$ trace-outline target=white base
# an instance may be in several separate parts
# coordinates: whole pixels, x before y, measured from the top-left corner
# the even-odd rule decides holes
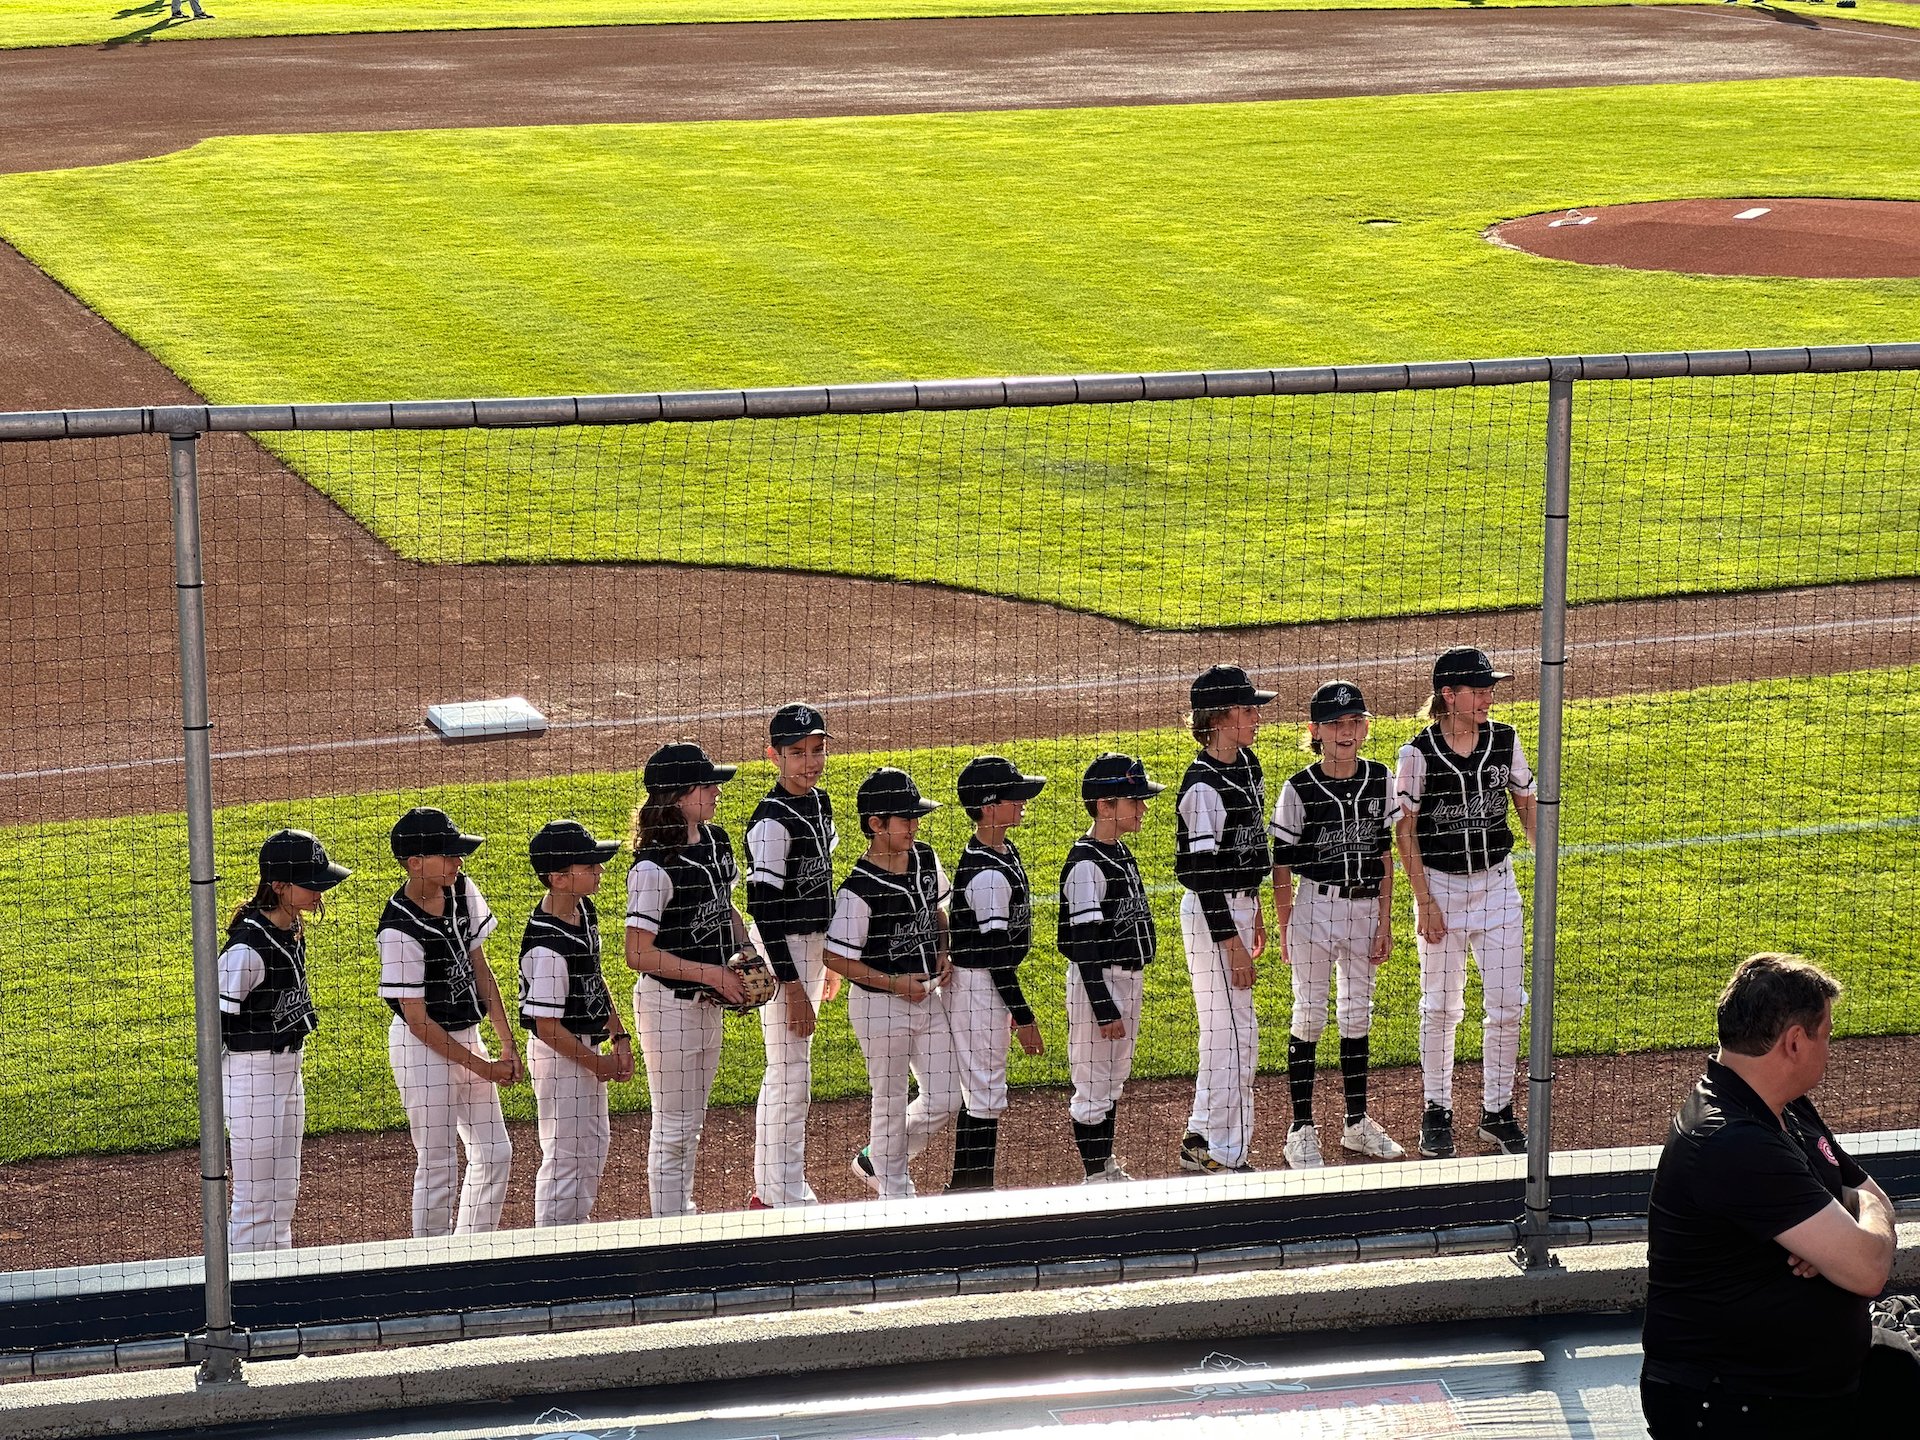
[[[501,699],[458,702],[430,706],[427,711],[427,723],[448,740],[466,740],[498,737],[517,734],[542,734],[548,727],[547,718],[522,697],[514,696]]]

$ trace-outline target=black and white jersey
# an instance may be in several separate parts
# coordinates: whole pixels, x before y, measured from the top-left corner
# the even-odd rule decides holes
[[[1075,840],[1067,855],[1061,873],[1056,938],[1062,953],[1076,964],[1139,970],[1152,960],[1157,950],[1157,931],[1138,863],[1124,840],[1106,844],[1085,833]]]
[[[677,847],[654,847],[641,852],[629,870],[626,927],[653,933],[657,948],[682,960],[724,966],[736,951],[731,893],[739,878],[729,836],[718,824],[701,824],[698,841]],[[682,980],[662,980],[678,997],[689,998],[712,991],[710,987]]]
[[[1298,772],[1283,785],[1272,820],[1273,865],[1289,867],[1299,877],[1325,885],[1339,886],[1354,899],[1377,894],[1385,876],[1399,807],[1392,773],[1382,763],[1361,757],[1355,775],[1338,779],[1327,776],[1318,762]]]
[[[1157,934],[1143,881],[1131,849],[1121,840],[1108,845],[1085,833],[1071,846],[1061,871],[1057,933],[1058,947],[1075,969],[1086,994],[1096,1024],[1105,1025],[1123,1018],[1104,977],[1107,968],[1140,971],[1156,954]]]
[[[948,894],[948,880],[934,850],[923,842],[915,842],[909,853],[906,873],[895,875],[863,856],[840,884],[825,943],[826,951],[891,975],[931,975],[937,967],[939,936],[939,907]]]
[[[1227,901],[1229,894],[1257,895],[1270,872],[1271,862],[1266,832],[1268,816],[1262,765],[1251,749],[1244,748],[1233,762],[1220,762],[1202,750],[1186,770],[1177,795],[1175,875],[1179,883],[1198,897],[1213,940],[1226,941],[1237,933]]]
[[[1031,888],[1018,848],[1008,839],[1002,851],[986,845],[975,838],[969,840],[961,853],[952,878],[953,891],[950,909],[950,948],[955,967],[984,968],[1021,962],[1032,946]]]
[[[755,809],[745,836],[748,867],[746,890],[748,913],[758,928],[774,970],[782,981],[794,981],[798,976],[784,942],[788,936],[825,932],[833,909],[832,857],[839,843],[830,796],[818,788],[796,797],[777,784]]]
[[[285,1050],[299,1047],[319,1022],[308,988],[303,935],[299,928],[283,931],[254,909],[247,909],[231,924],[218,961],[221,1033],[226,1048],[233,1051]]]
[[[402,1012],[402,1001],[409,998],[423,999],[428,1017],[449,1031],[471,1028],[484,1016],[472,953],[492,932],[498,922],[471,878],[463,875],[443,892],[442,914],[432,916],[415,904],[401,888],[386,904],[376,937],[381,959],[380,993],[397,1016]]]
[[[1498,721],[1482,722],[1473,751],[1462,757],[1448,745],[1437,722],[1418,733],[1400,752],[1396,778],[1403,813],[1418,813],[1415,835],[1424,867],[1462,875],[1488,869],[1508,858],[1514,843],[1508,820],[1509,795],[1533,795],[1534,780],[1514,729]]]
[[[525,926],[520,951],[518,1000],[520,1021],[531,1032],[540,1018],[555,1019],[568,1031],[594,1045],[607,1039],[614,1004],[602,970],[602,943],[596,908],[591,898],[581,897],[579,918],[571,924],[537,905]]]

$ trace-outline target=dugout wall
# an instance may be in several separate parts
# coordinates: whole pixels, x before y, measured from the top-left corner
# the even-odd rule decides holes
[[[1520,1247],[1531,1265],[1636,1213],[1659,1130],[1711,1040],[1711,1000],[1733,959],[1758,948],[1802,950],[1847,981],[1828,1114],[1867,1143],[1895,1194],[1910,1186],[1915,823],[1908,761],[1920,732],[1914,344],[1166,375],[1033,378],[618,397],[73,411],[0,417],[9,579],[5,812],[0,818],[1,1169],[15,1233],[0,1291],[0,1374],[301,1351],[683,1313],[1480,1246]],[[505,1095],[517,1151],[503,1234],[406,1240],[410,1152],[385,1054],[371,924],[397,879],[384,834],[408,804],[438,803],[490,837],[474,868],[504,923],[493,967],[510,989],[517,930],[535,898],[525,838],[558,814],[622,833],[646,752],[678,735],[751,765],[773,706],[803,696],[827,710],[836,740],[826,784],[846,807],[867,768],[898,762],[949,807],[928,829],[949,865],[962,837],[951,782],[968,755],[996,748],[1055,780],[1019,837],[1043,899],[1081,815],[1070,782],[1101,748],[1132,749],[1171,783],[1194,749],[1180,727],[1191,676],[1228,659],[1280,694],[1259,744],[1271,797],[1293,767],[1306,694],[1336,674],[1364,686],[1378,719],[1366,752],[1386,760],[1411,731],[1432,656],[1456,640],[1481,644],[1518,677],[1500,693],[1539,774],[1540,848],[1521,868],[1530,930],[1529,1155],[1285,1171],[1288,986],[1277,956],[1262,965],[1254,1175],[1181,1178],[1177,1165],[1199,1029],[1181,958],[1166,803],[1138,840],[1162,934],[1120,1144],[1141,1184],[1083,1193],[1065,1125],[1062,967],[1042,908],[1027,973],[1050,1053],[1019,1060],[995,1197],[872,1202],[845,1168],[866,1134],[865,1074],[842,1008],[822,1019],[809,1147],[822,1210],[748,1213],[758,1032],[730,1021],[692,1218],[646,1219],[644,1081],[615,1085],[615,1159],[594,1227],[521,1234],[538,1147],[525,1088]],[[262,836],[283,824],[315,830],[357,874],[309,939],[322,1024],[307,1054],[308,1136],[295,1253],[229,1259],[224,1147],[181,1149],[220,1130],[217,1036],[211,963]],[[1419,1119],[1418,968],[1404,905],[1375,999],[1373,1099],[1408,1149]],[[429,706],[517,695],[542,712],[545,731],[463,745],[427,726]],[[602,903],[615,994],[625,1003],[616,869]],[[1473,1107],[1478,993],[1469,993],[1458,1089]],[[1325,1039],[1316,1116],[1336,1135],[1334,1039]],[[729,789],[733,835],[770,774],[763,762]],[[915,1174],[938,1188],[943,1138]]]

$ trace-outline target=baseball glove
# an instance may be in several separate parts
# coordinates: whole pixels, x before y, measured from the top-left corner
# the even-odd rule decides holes
[[[754,950],[743,950],[732,956],[727,964],[740,980],[744,993],[743,1002],[723,1006],[737,1013],[747,1013],[765,1006],[779,990],[779,982],[764,957]]]

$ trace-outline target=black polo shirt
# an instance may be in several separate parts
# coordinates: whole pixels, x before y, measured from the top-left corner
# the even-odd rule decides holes
[[[1776,1236],[1816,1215],[1847,1186],[1859,1187],[1866,1174],[1840,1147],[1808,1098],[1786,1106],[1783,1126],[1745,1080],[1712,1059],[1671,1127],[1653,1183],[1649,1216],[1649,1291],[1643,1341],[1646,1376],[1698,1389],[1717,1383],[1736,1394],[1830,1397],[1857,1389],[1870,1340],[1868,1301],[1822,1278],[1794,1276]]]

